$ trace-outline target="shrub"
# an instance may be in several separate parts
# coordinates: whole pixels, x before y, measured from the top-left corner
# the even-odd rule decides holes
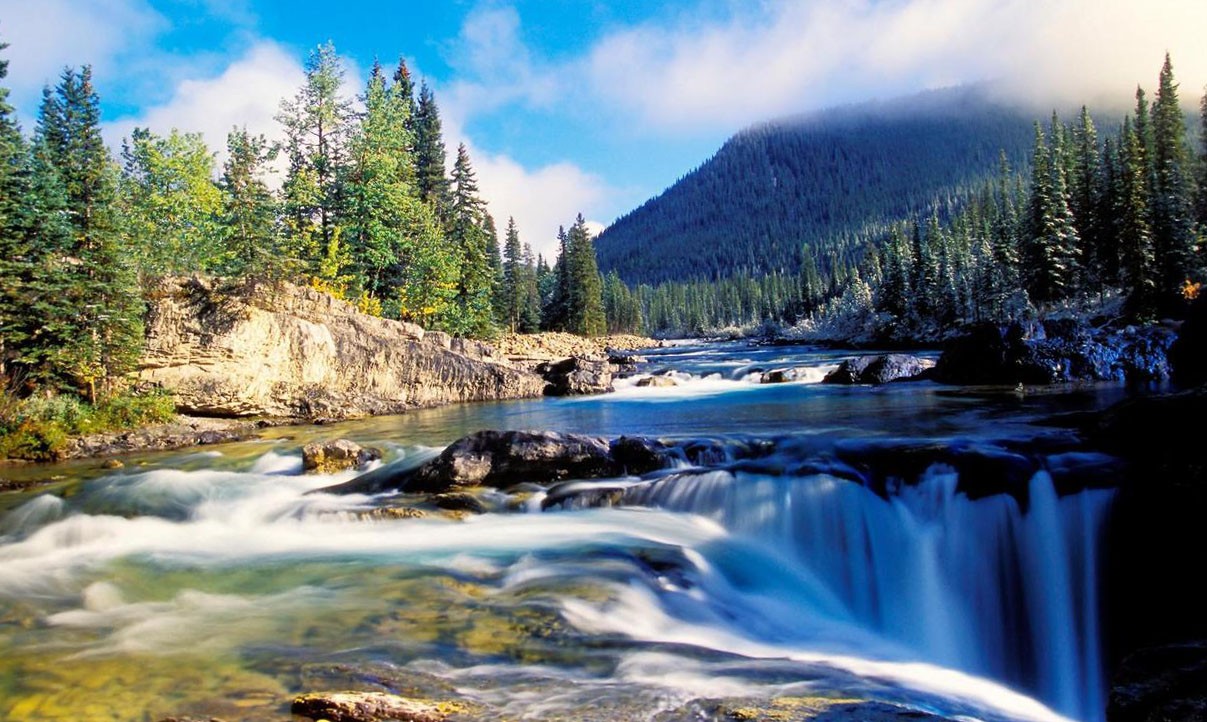
[[[103,398],[94,407],[73,395],[34,396],[20,400],[8,392],[0,392],[0,458],[18,458],[34,460],[49,460],[57,458],[73,435],[133,428],[142,425],[171,421],[175,414],[175,405],[170,395],[159,390],[141,394],[119,393]]]

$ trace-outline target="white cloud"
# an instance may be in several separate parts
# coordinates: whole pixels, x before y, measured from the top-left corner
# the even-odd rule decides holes
[[[600,178],[588,173],[571,163],[560,163],[529,170],[507,156],[483,154],[475,157],[471,151],[482,197],[486,199],[500,233],[506,228],[507,218],[513,215],[522,242],[531,244],[535,252],[543,254],[551,264],[558,246],[556,235],[559,226],[569,227],[579,212],[586,212],[605,203],[614,191]],[[592,220],[588,225],[598,228],[603,225]]]
[[[761,4],[721,23],[647,24],[614,32],[593,45],[584,64],[593,92],[660,130],[733,128],[768,117],[875,96],[897,95],[924,88],[991,79],[1004,80],[1016,96],[1043,103],[1071,103],[1128,97],[1137,82],[1153,87],[1164,51],[1170,50],[1186,93],[1196,97],[1207,78],[1207,44],[1201,41],[1202,28],[1207,27],[1207,3],[1197,0],[1165,0],[1142,3],[1129,0],[912,0],[899,1],[845,0],[838,2],[789,2]]]
[[[183,80],[175,88],[169,100],[164,104],[147,109],[138,116],[119,119],[104,125],[107,138],[112,148],[120,147],[121,139],[128,136],[134,127],[146,127],[159,134],[166,134],[173,128],[188,132],[201,132],[211,150],[224,154],[227,133],[235,126],[246,126],[251,133],[276,138],[280,135],[279,124],[274,120],[283,98],[292,97],[306,80],[300,61],[275,43],[262,42],[254,46],[215,77]]]
[[[33,107],[43,86],[55,84],[63,67],[91,64],[98,79],[119,72],[122,59],[135,51],[141,51],[150,40],[167,27],[167,21],[144,0],[0,0],[0,39],[10,44],[5,56],[10,60],[8,83],[13,92],[14,103],[19,107]]]

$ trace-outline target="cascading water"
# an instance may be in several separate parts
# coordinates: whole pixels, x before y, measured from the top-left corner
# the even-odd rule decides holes
[[[264,722],[280,719],[282,701],[315,688],[358,688],[398,677],[401,690],[430,678],[429,695],[456,694],[507,718],[647,721],[703,698],[860,700],[985,722],[1100,720],[1103,703],[1096,572],[1098,537],[1113,493],[1079,482],[1046,442],[1025,458],[1000,446],[974,458],[983,470],[1024,469],[1009,479],[1013,492],[971,500],[958,488],[970,478],[959,453],[1055,433],[1032,424],[1037,415],[1099,407],[1115,399],[1090,391],[1036,396],[955,394],[929,383],[840,388],[813,382],[838,352],[717,346],[652,353],[651,367],[683,372],[673,387],[638,387],[634,381],[610,396],[465,406],[279,433],[293,437],[128,461],[125,470],[84,474],[0,503],[0,718],[17,722],[106,722],[186,716]],[[300,474],[301,443],[346,436],[418,462],[461,435],[482,428],[534,428],[607,435],[635,434],[683,439],[684,463],[657,476],[578,483],[584,494],[532,487],[474,493],[490,513],[451,520],[423,499],[428,519],[373,513],[398,500],[308,493],[353,477]],[[882,473],[905,457],[890,455],[863,486],[842,454],[903,438],[925,441],[909,448],[952,461],[890,477]],[[787,384],[756,384],[757,369],[816,369]],[[619,506],[537,514],[544,507],[599,506]]]
[[[836,615],[834,602],[858,622],[900,644],[904,655],[1003,681],[1037,696],[1063,713],[1082,719],[1099,719],[1103,709],[1102,665],[1098,644],[1097,545],[1113,491],[1091,490],[1059,498],[1046,471],[1035,474],[1028,487],[1029,508],[1024,512],[1014,497],[1002,494],[973,501],[957,491],[957,474],[939,465],[885,500],[856,483],[823,475],[784,477],[725,471],[683,474],[626,489],[621,502],[692,513],[712,518],[728,530],[778,549],[795,568],[782,571],[812,580],[815,592],[786,601],[781,620],[764,620],[764,636],[792,639],[803,617]]]

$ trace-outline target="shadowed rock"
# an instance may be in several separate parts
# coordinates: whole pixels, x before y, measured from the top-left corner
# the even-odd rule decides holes
[[[823,383],[832,384],[882,384],[894,381],[914,378],[924,373],[933,364],[915,356],[904,354],[887,354],[883,355],[868,355],[845,360],[839,366],[824,377]]]

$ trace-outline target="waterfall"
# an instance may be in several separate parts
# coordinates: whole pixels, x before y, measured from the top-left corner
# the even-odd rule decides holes
[[[1084,720],[1100,719],[1104,705],[1103,673],[1099,647],[1096,551],[1113,491],[1089,490],[1060,498],[1047,472],[1036,473],[1029,483],[1026,509],[1012,496],[1001,494],[973,501],[957,491],[957,473],[939,464],[885,499],[856,483],[823,475],[785,477],[726,471],[680,474],[625,490],[624,503],[688,512],[712,518],[730,531],[773,547],[801,569],[788,571],[818,580],[852,617],[922,660],[994,679],[1039,698],[1064,714]]]

